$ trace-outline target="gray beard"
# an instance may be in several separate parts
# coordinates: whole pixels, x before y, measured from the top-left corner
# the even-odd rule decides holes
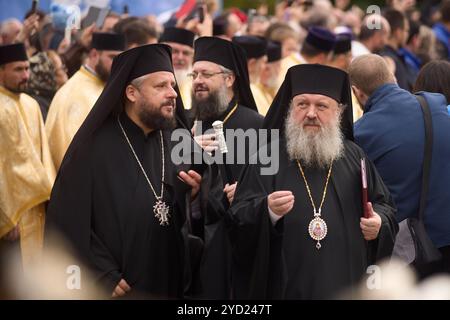
[[[200,121],[215,120],[218,118],[227,110],[229,103],[227,95],[227,90],[225,87],[221,87],[216,91],[210,92],[208,97],[200,100],[196,98],[194,91],[192,94],[192,109],[194,112],[195,118]]]
[[[333,161],[342,157],[344,148],[343,145],[343,136],[340,127],[340,119],[330,124],[326,127],[321,127],[319,131],[315,133],[310,133],[304,130],[303,124],[299,124],[294,121],[291,116],[291,112],[289,112],[286,122],[285,128],[286,146],[288,155],[290,160],[298,160],[308,167],[327,168]]]

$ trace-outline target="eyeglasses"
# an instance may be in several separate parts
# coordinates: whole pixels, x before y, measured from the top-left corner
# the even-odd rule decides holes
[[[216,75],[221,74],[228,74],[228,72],[221,71],[219,72],[193,72],[188,74],[187,76],[193,78],[191,79],[195,80],[200,76],[205,79],[208,79]]]

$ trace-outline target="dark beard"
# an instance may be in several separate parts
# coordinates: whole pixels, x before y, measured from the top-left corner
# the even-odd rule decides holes
[[[225,112],[228,107],[228,102],[225,96],[221,94],[220,89],[210,93],[207,98],[200,100],[195,97],[195,93],[192,94],[192,109],[194,113],[196,119],[202,121],[215,120],[221,116],[223,112]]]
[[[28,87],[27,82],[21,82],[23,83],[19,83],[15,88],[10,87],[6,85],[4,86],[5,88],[13,93],[18,94],[25,93],[27,91]]]
[[[176,127],[176,123],[175,116],[171,118],[167,118],[163,116],[161,112],[161,108],[169,104],[171,105],[171,102],[165,101],[158,109],[152,108],[147,104],[144,103],[140,106],[138,116],[140,121],[148,128],[155,130],[161,130],[172,129]],[[175,107],[174,110],[175,113]]]
[[[96,72],[98,77],[104,82],[107,82],[108,78],[109,80],[110,73],[101,61],[99,61],[99,62],[95,67],[95,72]]]

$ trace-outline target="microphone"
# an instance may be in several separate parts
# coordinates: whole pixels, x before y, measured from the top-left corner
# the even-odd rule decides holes
[[[224,182],[231,184],[234,183],[233,175],[230,166],[226,163],[225,158],[226,158],[225,154],[228,153],[227,145],[225,139],[223,129],[223,122],[221,121],[216,121],[212,124],[219,146],[219,150],[222,155],[223,155],[224,161],[223,166],[222,164],[224,171]]]
[[[223,154],[228,152],[227,146],[223,130],[223,122],[221,121],[215,121],[212,125],[217,139],[218,141],[220,153],[222,153]]]

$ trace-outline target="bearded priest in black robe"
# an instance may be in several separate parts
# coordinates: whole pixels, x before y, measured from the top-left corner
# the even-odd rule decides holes
[[[278,157],[279,167],[276,173],[262,176],[262,165],[247,165],[238,184],[230,212],[233,222],[231,238],[233,242],[233,282],[234,296],[239,299],[319,299],[336,298],[344,290],[357,283],[366,272],[368,266],[391,254],[398,227],[394,217],[395,209],[388,190],[371,162],[365,159],[368,200],[363,206],[362,193],[361,159],[366,158],[364,152],[353,142],[351,93],[347,74],[343,71],[328,66],[303,64],[290,68],[283,83],[272,104],[264,122],[263,128],[280,130],[280,140],[270,141],[266,147],[272,150],[272,157]],[[363,217],[366,210],[367,218]]]
[[[193,143],[184,115],[183,107],[175,80],[171,57],[171,49],[167,45],[155,44],[132,49],[121,54],[114,60],[110,79],[91,112],[76,135],[66,154],[51,196],[48,212],[48,230],[57,229],[74,247],[78,255],[90,268],[96,278],[112,297],[184,298],[193,284],[195,263],[192,258],[200,259],[202,249],[200,240],[188,236],[190,202],[197,196],[202,180],[201,172],[191,170],[192,166],[176,166],[171,157],[171,151],[175,143],[171,138],[171,134],[176,127],[180,130],[184,128],[189,140]],[[209,177],[221,177],[216,173],[210,172],[211,166],[200,166],[195,167],[209,173]],[[212,196],[208,203],[197,207],[208,207],[211,212],[217,207]],[[195,253],[191,245],[197,244]],[[217,185],[221,185],[221,181],[210,184]]]
[[[228,208],[233,192],[242,169],[249,158],[257,149],[257,142],[250,143],[250,139],[246,139],[244,133],[257,133],[263,122],[263,118],[258,112],[250,87],[245,51],[240,47],[230,41],[215,37],[201,37],[195,41],[194,65],[191,75],[193,79],[192,104],[192,111],[195,118],[194,132],[196,141],[203,147],[206,152],[211,152],[217,160],[222,160],[217,162],[223,182],[223,193],[217,197],[223,200],[223,205]],[[210,214],[210,218],[202,216],[192,217],[192,223],[194,234],[205,240],[205,249],[201,266],[202,287],[204,294],[199,298],[216,299],[229,299],[231,291],[230,286],[231,281],[230,250],[226,220],[219,216],[215,220]],[[222,154],[218,143],[219,139],[212,128],[215,121],[220,121],[223,125],[224,139],[228,152]],[[210,199],[215,195],[209,194]]]

